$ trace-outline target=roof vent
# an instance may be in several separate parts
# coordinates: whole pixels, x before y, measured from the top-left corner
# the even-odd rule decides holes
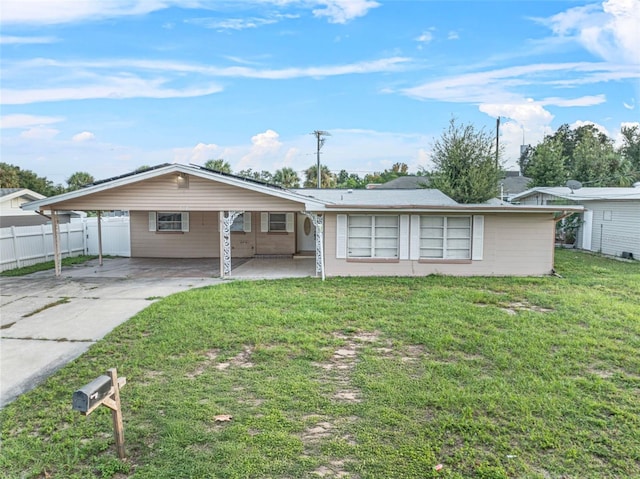
[[[350,194],[353,193],[353,189],[348,189],[347,192],[348,193]],[[640,186],[640,183],[637,184]]]
[[[632,185],[635,188],[640,188],[640,182],[637,182]]]

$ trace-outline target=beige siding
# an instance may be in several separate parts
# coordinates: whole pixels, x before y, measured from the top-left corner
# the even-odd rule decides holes
[[[149,211],[130,211],[131,257],[197,258],[219,258],[220,245],[219,212],[190,212],[189,219],[189,231],[182,233],[162,233],[149,230]],[[293,255],[295,251],[295,233],[264,233],[260,231],[260,212],[252,211],[252,231],[246,233],[238,232],[231,233],[232,257],[251,257],[255,255]]]
[[[159,210],[178,211],[262,210],[267,209],[274,211],[298,211],[304,209],[303,204],[238,187],[228,185],[214,181],[191,176],[188,179],[189,188],[178,188],[175,173],[100,192],[56,205],[56,209],[85,210],[112,210],[155,211]]]
[[[219,257],[218,212],[191,212],[189,216],[189,231],[182,233],[165,233],[149,231],[149,211],[130,211],[130,229],[131,257],[199,258],[212,258]]]
[[[343,259],[336,259],[336,214],[327,214],[325,220],[325,270],[327,276],[393,275],[406,276],[420,276],[432,274],[459,275],[459,276],[510,275],[520,276],[549,274],[553,267],[554,241],[555,224],[551,212],[542,214],[484,214],[484,253],[483,260],[463,263],[427,263],[411,260],[403,260],[395,262],[356,262]]]
[[[233,232],[231,235],[232,257],[251,257],[255,255],[293,255],[295,252],[295,246],[296,234],[280,232],[276,233],[261,232],[261,211],[254,211],[250,214],[252,223],[251,232],[244,233],[240,232]]]
[[[592,250],[609,255],[620,256],[623,251],[633,253],[634,258],[640,258],[640,200],[631,200],[627,201],[606,201],[598,202],[594,201],[584,202],[585,208],[593,211],[592,244]]]

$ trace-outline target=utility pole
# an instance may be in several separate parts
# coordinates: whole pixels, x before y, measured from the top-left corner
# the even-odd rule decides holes
[[[497,118],[496,129],[496,153],[495,164],[496,170],[498,169],[499,165],[499,135],[500,121],[500,117]]]
[[[321,189],[321,178],[320,157],[320,151],[325,141],[325,136],[332,136],[329,132],[321,130],[316,130],[310,134],[316,135],[317,143],[317,189]]]

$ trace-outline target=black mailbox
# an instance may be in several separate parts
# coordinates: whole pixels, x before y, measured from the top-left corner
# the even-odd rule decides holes
[[[72,400],[72,409],[85,413],[89,411],[95,406],[100,404],[109,394],[112,388],[112,382],[110,376],[102,375],[73,393]]]

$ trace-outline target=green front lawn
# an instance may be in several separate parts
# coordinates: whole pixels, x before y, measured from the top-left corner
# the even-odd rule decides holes
[[[0,455],[0,477],[13,478],[351,478],[640,478],[640,265],[564,250],[557,252],[557,270],[562,278],[353,278],[234,282],[173,295],[151,305],[35,390],[23,396],[0,412],[3,439]],[[87,418],[71,411],[71,392],[114,366],[129,382],[122,392],[127,460],[121,463],[116,457],[109,409],[102,407]],[[216,415],[233,415],[231,422],[215,422]]]

